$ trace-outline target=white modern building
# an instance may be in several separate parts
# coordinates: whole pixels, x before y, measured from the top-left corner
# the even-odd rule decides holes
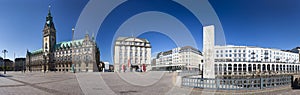
[[[218,46],[214,44],[214,25],[210,26],[205,26],[203,29],[203,55],[204,59],[203,68],[203,77],[206,78],[224,77],[241,76],[254,76],[275,75],[280,75],[300,73],[299,54],[288,51],[270,48],[265,48],[250,46],[234,46],[232,45]]]
[[[245,90],[250,89],[252,90],[288,86],[289,88],[291,83],[293,87],[299,87],[299,76],[300,72],[299,53],[296,49],[300,50],[299,47],[292,50],[283,50],[268,48],[264,48],[249,46],[237,46],[229,45],[219,46],[215,45],[214,32],[215,29],[213,25],[203,26],[203,59],[202,74],[196,73],[191,72],[187,71],[178,73],[179,76],[184,76],[181,82],[183,86],[191,87],[196,88],[206,88],[218,90]],[[171,56],[166,56],[167,63],[168,62]]]
[[[203,59],[202,54],[199,50],[190,46],[186,46],[182,47],[178,47],[171,50],[170,50],[163,52],[158,53],[155,60],[152,61],[156,61],[156,66],[152,66],[157,68],[162,67],[175,66],[191,68],[199,68],[200,64],[201,64]]]
[[[277,49],[267,48],[263,48],[251,46],[238,46],[229,45],[225,46],[215,46],[215,61],[220,62],[259,62],[282,63],[295,63],[299,62],[299,54],[297,53],[290,52]]]
[[[287,51],[279,50],[280,49],[265,48],[249,46],[239,46],[228,45],[224,46],[215,46],[215,67],[216,75],[221,76],[225,76],[240,75],[245,76],[250,75],[248,76],[257,75],[271,75],[286,74],[290,74],[297,73],[300,69],[299,59],[299,55],[300,54]]]
[[[115,67],[114,71],[116,72],[120,72],[125,69],[127,71],[131,70],[134,71],[141,68],[142,65],[150,66],[151,60],[151,46],[149,41],[145,39],[138,38],[132,37],[118,37],[116,41],[115,40],[114,51],[114,67]],[[147,68],[148,70],[151,68]]]

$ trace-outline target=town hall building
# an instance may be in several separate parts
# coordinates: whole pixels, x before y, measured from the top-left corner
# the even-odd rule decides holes
[[[54,25],[53,18],[51,15],[50,9],[49,8],[48,13],[48,14],[46,18],[46,22],[44,26],[43,33],[43,40],[42,38],[43,43],[42,48],[31,52],[27,51],[26,58],[26,70],[29,71],[51,71],[72,72],[94,72],[99,71],[98,67],[98,63],[100,63],[100,52],[94,39],[94,37],[90,37],[87,33],[83,39],[74,40],[61,42],[56,43],[56,30]],[[72,31],[74,35],[74,27]]]

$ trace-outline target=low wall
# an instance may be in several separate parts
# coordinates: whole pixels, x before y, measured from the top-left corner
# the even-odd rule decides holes
[[[254,90],[270,88],[274,88],[281,87],[290,86],[292,82],[292,76],[273,76],[262,78],[264,77],[258,78],[248,78],[230,79],[224,79],[218,78],[214,79],[210,78],[197,78],[189,76],[184,76],[186,77],[182,77],[181,85],[186,87],[201,88],[219,90]]]

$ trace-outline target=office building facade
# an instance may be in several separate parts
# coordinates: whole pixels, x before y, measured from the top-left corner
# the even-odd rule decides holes
[[[17,71],[23,71],[27,68],[25,66],[26,62],[26,58],[15,58],[14,66],[14,70]]]
[[[197,68],[201,67],[203,61],[203,57],[201,52],[197,49],[190,46],[186,46],[182,47],[178,47],[171,50],[170,50],[163,52],[158,53],[154,61],[157,61],[152,63],[155,63],[155,66],[152,67],[160,68],[172,66],[177,68],[178,67],[193,68]]]
[[[299,60],[299,54],[297,53],[290,52],[277,49],[267,48],[256,47],[250,46],[238,46],[228,45],[226,46],[215,46],[215,55],[216,61],[231,62],[259,62],[282,63],[297,63]]]
[[[215,46],[215,69],[216,73],[215,74],[219,76],[247,76],[268,75],[274,75],[291,74],[295,73],[300,70],[299,58],[299,54],[297,53],[290,52],[277,49],[268,48],[264,48],[249,46],[236,46],[228,45],[226,46]]]
[[[150,66],[151,58],[151,46],[150,42],[146,39],[139,38],[133,37],[118,37],[116,41],[115,40],[114,51],[114,70],[115,72],[128,71],[134,71],[140,69],[142,65]]]

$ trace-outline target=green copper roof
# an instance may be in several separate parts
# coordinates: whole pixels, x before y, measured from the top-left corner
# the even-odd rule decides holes
[[[80,40],[66,41],[57,43],[55,47],[57,49],[66,47],[70,47],[72,43],[75,43],[75,45],[82,45],[82,43],[84,39],[78,39]]]
[[[66,47],[70,47],[71,45],[71,43],[75,43],[76,46],[81,45],[82,45],[82,44],[84,40],[85,39],[80,39],[78,40],[68,41],[60,42],[56,44],[55,49],[63,48]],[[31,53],[32,54],[36,54],[44,52],[43,51],[42,47],[41,49],[35,50],[29,53]]]
[[[36,54],[44,52],[43,51],[42,47],[41,49],[36,50],[31,52],[31,54]]]

